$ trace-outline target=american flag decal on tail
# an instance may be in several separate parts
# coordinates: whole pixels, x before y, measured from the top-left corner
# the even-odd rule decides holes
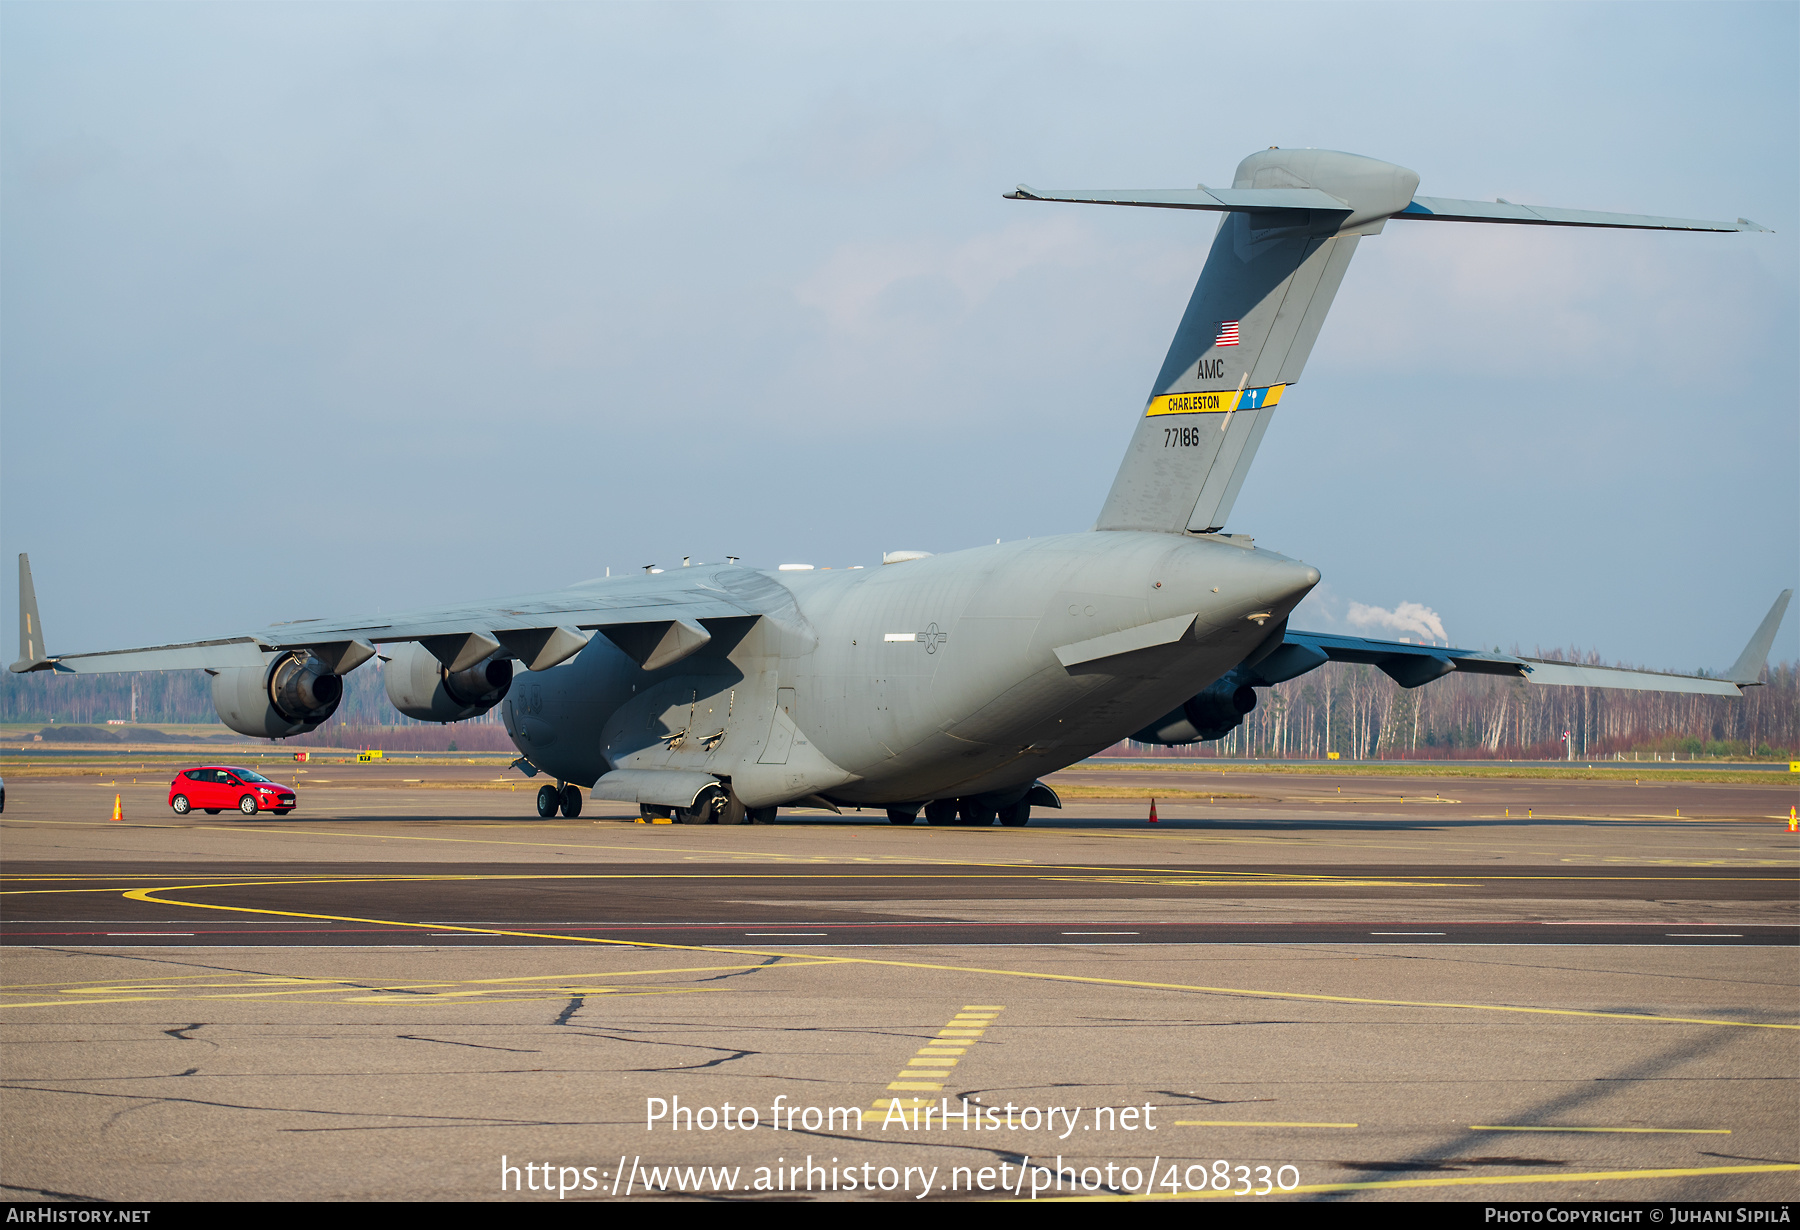
[[[1219,329],[1214,345],[1219,347],[1239,345],[1239,320],[1219,322]]]

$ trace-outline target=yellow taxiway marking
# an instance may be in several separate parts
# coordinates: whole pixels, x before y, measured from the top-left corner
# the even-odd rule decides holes
[[[1615,1127],[1601,1126],[1538,1126],[1468,1125],[1470,1131],[1509,1132],[1564,1132],[1587,1133],[1638,1133],[1661,1134],[1731,1134],[1731,1129],[1661,1128],[1619,1126]]]
[[[928,1041],[906,1062],[906,1066],[886,1087],[888,1092],[934,1092],[943,1090],[943,1081],[951,1074],[948,1070],[960,1062],[955,1058],[918,1058],[922,1056],[946,1055],[939,1042]],[[951,1027],[974,1023],[988,1026],[1005,1009],[1000,1005],[965,1005],[937,1035],[938,1039],[951,1039],[972,1045],[983,1033],[983,1029],[960,1029]],[[887,1111],[894,1099],[878,1099],[872,1109]],[[925,1104],[914,1098],[906,1109],[914,1109]],[[969,1048],[965,1045],[953,1053],[960,1055]]]
[[[1190,874],[1176,871],[997,863],[964,863],[969,867],[1015,869],[1037,875],[984,875],[977,872],[893,873],[878,870],[808,875],[807,880],[855,880],[926,881],[997,880],[1029,882],[1122,883],[1211,886],[1472,888],[1478,885],[1400,876],[1374,880],[1324,874],[1295,876],[1263,872],[1230,873],[1212,870]],[[265,875],[249,881],[227,881],[188,885],[183,888],[269,887],[351,883],[429,883],[471,881],[566,880],[792,880],[796,877],[783,872],[615,872],[607,873],[447,873],[281,877]],[[0,891],[0,896],[82,893],[119,891],[119,883],[92,888],[13,888]],[[1552,879],[1690,880],[1694,877],[1528,877]],[[121,881],[151,879],[146,874],[88,878]],[[34,883],[39,877],[0,877],[0,882]],[[52,883],[79,877],[57,877]]]
[[[127,899],[185,908],[386,926],[411,929],[491,935],[615,947],[782,958],[812,964],[849,964],[1094,985],[1323,1003],[1507,1013],[1665,1024],[1680,1023],[1731,1027],[1800,1030],[1800,1024],[1741,1021],[1528,1006],[1406,1000],[1304,993],[1098,977],[1025,970],[962,966],[840,955],[806,954],[746,948],[677,944],[529,932],[506,929],[362,918],[183,901],[152,895],[208,887],[203,885],[134,889],[123,894]]]
[[[365,980],[251,975],[232,981],[200,981],[217,975],[176,976],[152,980],[137,979],[102,982],[23,984],[0,987],[0,994],[59,993],[72,998],[35,1002],[11,1002],[4,1007],[32,1007],[76,1003],[144,1002],[154,1000],[266,999],[288,994],[329,994],[337,992],[387,993],[371,999],[342,1002],[391,1002],[394,995],[412,995],[434,1000],[450,995],[508,994],[527,999],[559,998],[570,993],[583,994],[618,988],[572,989],[568,973],[562,974],[440,981],[393,981],[372,984]],[[606,981],[760,969],[761,961],[730,964],[614,972],[601,975]],[[809,958],[797,958],[791,963],[797,967],[817,963]],[[439,988],[483,988],[478,990],[437,993]]]
[[[1417,1188],[1506,1186],[1528,1184],[1592,1182],[1788,1172],[1800,1170],[1800,1164],[1767,1164],[1746,1166],[1608,1171],[1562,1174],[1541,1174],[1370,1181],[1303,1185],[1279,1193],[1286,1195]],[[1064,1197],[1039,1197],[1039,1202],[1054,1200],[1065,1202],[1123,1201],[1241,1198],[1242,1193],[1206,1190],[1180,1193],[1111,1194]]]
[[[1361,1125],[1353,1123],[1305,1122],[1259,1121],[1174,1121],[1173,1126],[1226,1127],[1271,1128],[1311,1128],[1354,1129]]]
[[[1221,873],[1213,872],[1191,876],[1178,875],[1048,876],[1036,877],[1045,881],[1163,886],[1230,887],[1379,888],[1477,888],[1478,884],[1449,882],[1405,881],[1399,879],[1363,880],[1331,876],[1308,876],[1268,879],[1243,877],[1219,878]]]

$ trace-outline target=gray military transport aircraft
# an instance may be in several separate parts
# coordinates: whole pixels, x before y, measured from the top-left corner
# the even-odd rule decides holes
[[[884,807],[894,823],[1026,824],[1032,806],[1061,806],[1039,778],[1128,737],[1169,745],[1218,738],[1240,724],[1263,688],[1336,660],[1373,664],[1408,689],[1456,671],[1521,677],[1532,683],[1739,695],[1757,682],[1791,592],[1782,593],[1734,666],[1717,677],[1659,674],[1288,629],[1289,612],[1321,578],[1317,569],[1221,531],[1276,408],[1301,372],[1357,244],[1392,220],[1731,232],[1765,227],[1415,196],[1419,176],[1397,165],[1336,151],[1267,149],[1242,161],[1230,189],[1048,192],[1020,186],[1009,199],[1214,211],[1225,215],[1094,530],[935,555],[901,551],[874,569],[762,572],[726,563],[595,580],[554,591],[385,617],[287,622],[250,635],[139,649],[47,656],[26,556],[20,556],[20,659],[11,670],[78,673],[205,668],[220,720],[244,735],[276,739],[313,730],[335,712],[346,673],[383,652],[390,701],[413,719],[458,722],[499,706],[524,772],[555,779],[539,791],[539,815],[579,815],[582,791],[692,823],[770,821],[779,805]]]

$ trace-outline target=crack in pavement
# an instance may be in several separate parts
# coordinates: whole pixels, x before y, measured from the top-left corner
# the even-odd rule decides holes
[[[530,1049],[502,1047],[431,1038],[415,1035],[396,1035],[397,1040],[412,1040],[447,1045],[466,1047],[474,1049],[485,1049],[512,1053],[535,1054],[543,1053],[538,1050]]]
[[[740,1050],[727,1055],[722,1055],[699,1065],[641,1069],[630,1069],[630,1071],[638,1073],[669,1072],[691,1072],[719,1066],[723,1064],[754,1055],[760,1055],[764,1052],[745,1050]]]
[[[301,1107],[289,1107],[234,1103],[201,1098],[173,1097],[3,1084],[0,1088],[27,1092],[126,1100],[135,1103],[119,1113],[159,1103],[183,1104],[204,1107],[281,1114],[317,1115],[331,1117],[436,1121],[441,1120],[454,1124],[472,1126],[543,1126],[542,1120],[514,1118],[362,1112]],[[416,1126],[432,1126],[429,1122]]]

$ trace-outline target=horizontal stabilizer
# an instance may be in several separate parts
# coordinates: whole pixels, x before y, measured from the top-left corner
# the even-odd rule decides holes
[[[1393,216],[1398,219],[1501,223],[1537,225],[1706,232],[1767,232],[1766,228],[1742,218],[1727,222],[1519,205],[1505,201],[1490,202],[1419,196]]]
[[[1006,194],[1005,199],[1030,200],[1201,210],[1218,212],[1288,210],[1320,210],[1348,215],[1353,207],[1348,202],[1321,190],[1310,188],[1155,190],[1122,189],[1037,190],[1021,184],[1014,193]]]
[[[1230,188],[1154,189],[1039,189],[1021,184],[1006,199],[1206,211],[1225,214],[1096,525],[1096,529],[1210,534],[1224,527],[1285,389],[1298,381],[1360,238],[1380,234],[1389,218],[1560,226],[1714,232],[1764,231],[1746,219],[1724,222],[1416,196],[1420,176],[1401,166],[1334,150],[1268,148],[1241,161]],[[1436,669],[1416,664],[1403,673],[1408,687],[1421,671]]]

